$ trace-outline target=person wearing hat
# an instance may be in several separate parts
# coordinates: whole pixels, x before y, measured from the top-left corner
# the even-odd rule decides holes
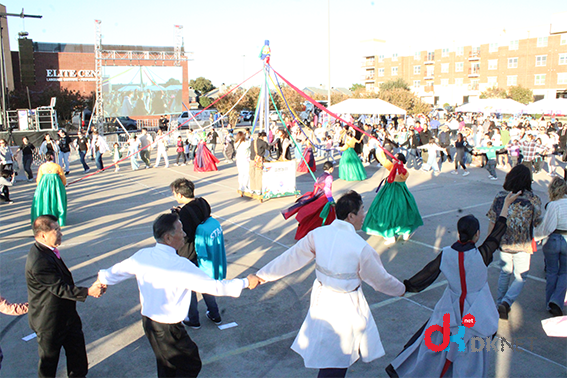
[[[475,246],[480,237],[479,220],[471,214],[460,218],[457,224],[459,239],[453,245],[445,247],[439,255],[411,278],[403,281],[407,292],[420,292],[435,282],[441,272],[447,280],[447,287],[441,298],[437,303],[430,318],[425,325],[421,327],[405,346],[403,350],[385,370],[392,377],[466,376],[477,377],[487,377],[489,362],[489,351],[485,348],[471,350],[472,337],[492,338],[498,328],[499,316],[494,303],[487,280],[488,266],[493,261],[493,255],[507,229],[506,219],[509,206],[521,193],[510,193],[506,196],[501,212],[490,234],[479,248]],[[450,333],[465,345],[465,350],[452,339],[448,347],[441,351],[433,351],[425,342],[425,336],[429,327],[443,327],[446,314],[450,314]],[[443,332],[433,332],[428,334],[432,345],[443,345]],[[463,317],[475,319],[473,327],[458,327],[466,324],[462,322]]]

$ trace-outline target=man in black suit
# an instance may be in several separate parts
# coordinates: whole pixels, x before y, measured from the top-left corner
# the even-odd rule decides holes
[[[56,217],[49,215],[43,215],[34,220],[33,227],[35,242],[28,255],[25,268],[28,293],[29,309],[28,316],[31,329],[35,331],[37,335],[39,356],[38,377],[55,377],[61,348],[65,348],[67,359],[67,371],[69,377],[85,377],[88,371],[88,364],[81,320],[76,310],[76,301],[85,301],[87,296],[100,297],[104,292],[106,287],[97,280],[90,288],[75,286],[72,275],[62,260],[57,248],[61,243],[62,233]]]

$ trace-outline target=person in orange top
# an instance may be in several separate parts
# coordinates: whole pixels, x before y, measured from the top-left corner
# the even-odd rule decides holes
[[[32,204],[31,215],[32,225],[36,218],[42,215],[50,214],[58,218],[58,222],[63,227],[66,223],[67,204],[66,185],[66,178],[62,169],[55,161],[54,155],[50,150],[46,154],[47,161],[39,167],[37,177],[37,186]]]
[[[406,183],[409,173],[404,166],[406,160],[404,155],[400,153],[395,155],[396,160],[392,162],[386,156],[381,148],[377,154],[378,160],[389,172],[386,182],[382,188],[378,188],[378,192],[369,209],[362,228],[367,234],[382,236],[385,240],[385,244],[391,244],[395,242],[397,235],[402,235],[404,240],[408,240],[412,232],[423,224],[417,205],[413,196],[408,189]]]

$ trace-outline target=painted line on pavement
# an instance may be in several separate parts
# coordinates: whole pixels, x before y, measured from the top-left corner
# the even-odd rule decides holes
[[[459,208],[460,209],[454,209],[450,210],[422,216],[422,219],[425,219],[433,217],[447,214],[455,212],[457,212],[460,210],[465,210],[488,205],[492,204],[492,200],[491,202],[488,202]]]

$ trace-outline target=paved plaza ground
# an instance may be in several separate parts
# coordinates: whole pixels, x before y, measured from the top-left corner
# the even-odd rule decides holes
[[[175,204],[168,187],[175,178],[185,177],[195,182],[197,195],[207,199],[223,228],[227,251],[229,278],[240,277],[253,273],[294,244],[295,220],[284,220],[279,211],[291,205],[296,198],[286,197],[261,203],[237,195],[237,172],[235,164],[220,163],[218,172],[198,173],[188,166],[131,171],[128,164],[122,163],[120,173],[103,172],[68,187],[68,226],[63,228],[63,243],[60,250],[78,285],[87,286],[94,282],[99,269],[106,268],[130,256],[139,249],[153,244],[151,225],[158,214],[168,211]],[[200,303],[202,329],[187,331],[199,347],[203,362],[202,377],[316,377],[317,371],[305,369],[302,359],[289,348],[307,312],[314,275],[314,263],[278,282],[264,285],[253,291],[244,290],[240,298],[218,298],[223,324],[235,322],[239,325],[222,331],[205,317],[204,303]],[[488,222],[485,215],[495,195],[502,188],[505,172],[498,170],[498,181],[489,181],[485,169],[472,168],[469,177],[450,175],[452,165],[444,164],[440,175],[411,170],[408,186],[415,197],[424,221],[411,240],[386,247],[380,238],[360,234],[378,251],[387,270],[401,280],[410,277],[438,254],[440,249],[456,241],[456,222],[461,215],[474,214],[481,221],[482,241],[486,236]],[[76,306],[82,318],[87,345],[91,377],[156,377],[155,358],[142,330],[138,290],[134,279],[114,286],[100,299],[89,298]],[[546,337],[540,321],[550,316],[545,307],[545,281],[543,257],[541,250],[533,255],[529,278],[518,300],[512,307],[509,321],[500,321],[498,335],[522,346],[515,351],[491,352],[490,377],[567,377],[567,339]],[[386,377],[385,369],[419,327],[426,322],[446,286],[442,274],[428,290],[400,298],[391,298],[364,285],[363,289],[379,329],[386,352],[385,356],[368,364],[358,361],[349,370],[347,377]],[[14,204],[0,206],[0,293],[12,302],[27,301],[24,265],[33,239],[30,224],[30,209],[35,183],[19,182],[11,190]],[[26,315],[17,318],[1,315],[0,320],[0,344],[4,352],[1,375],[5,377],[36,377],[38,359],[36,338],[26,342],[21,339],[31,333]],[[375,196],[375,189],[387,172],[375,165],[366,168],[370,178],[362,182],[346,182],[338,179],[338,168],[334,173],[333,191],[336,198],[351,188],[362,194],[367,209]],[[535,177],[534,190],[546,203],[549,177],[542,172]],[[311,190],[314,181],[308,173],[297,176],[297,188],[303,192]],[[489,283],[494,296],[499,271],[497,255],[489,270]],[[79,165],[75,160],[68,181],[81,177]],[[62,352],[58,376],[65,377],[65,358]],[[322,160],[318,160],[319,175]]]

